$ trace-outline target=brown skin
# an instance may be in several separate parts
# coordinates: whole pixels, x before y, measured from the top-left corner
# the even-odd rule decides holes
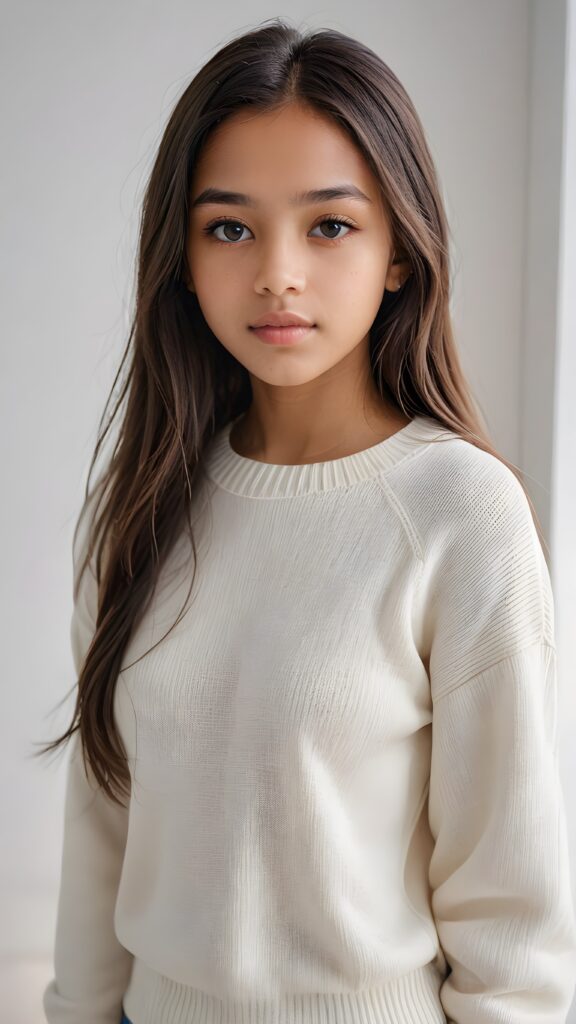
[[[215,130],[199,159],[192,182],[191,201],[209,186],[248,194],[257,201],[256,207],[212,204],[191,209],[186,252],[190,274],[187,281],[212,332],[249,372],[254,402],[230,435],[233,448],[243,456],[277,464],[305,464],[342,457],[372,446],[407,425],[408,418],[384,401],[376,389],[369,368],[369,330],[382,300],[384,288],[394,292],[403,284],[410,269],[407,261],[394,262],[395,247],[378,182],[347,134],[329,119],[294,102],[280,111],[256,115],[241,110]],[[308,316],[317,327],[294,346],[281,348],[264,344],[248,327],[260,315],[281,309]],[[371,204],[350,197],[302,206],[289,206],[288,197],[297,191],[327,187],[352,182],[370,198]],[[210,237],[201,231],[209,222],[223,216],[245,226],[220,225]],[[358,230],[321,221],[330,215],[347,217]]]

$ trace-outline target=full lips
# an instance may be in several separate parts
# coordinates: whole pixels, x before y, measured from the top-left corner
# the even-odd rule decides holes
[[[315,327],[315,325],[306,326],[300,325],[292,325],[281,327],[267,325],[259,328],[251,328],[264,343],[279,345],[291,345],[299,341],[308,335]]]

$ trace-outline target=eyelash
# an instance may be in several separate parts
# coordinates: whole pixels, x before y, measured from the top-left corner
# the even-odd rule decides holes
[[[232,218],[219,218],[205,226],[202,230],[205,235],[213,236],[214,243],[232,246],[239,243],[229,240],[225,241],[214,236],[214,232],[216,228],[224,224],[236,224],[248,230],[247,226],[240,221]],[[342,224],[348,227],[353,231],[359,230],[347,218],[335,215],[327,215],[315,225],[313,229],[327,222]],[[331,239],[325,238],[324,240],[334,244],[338,244],[344,241],[350,235],[346,234],[341,237]]]

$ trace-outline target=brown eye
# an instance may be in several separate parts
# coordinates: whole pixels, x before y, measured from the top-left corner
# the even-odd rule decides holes
[[[246,241],[240,235],[244,229],[248,230],[245,225],[235,219],[221,218],[202,228],[204,235],[213,236],[217,243],[229,244],[240,241]],[[330,215],[320,221],[313,230],[329,224],[333,230],[336,226],[338,233],[329,236],[323,235],[325,240],[337,242],[344,239],[350,232],[358,230],[347,218]],[[215,233],[218,228],[222,228],[229,234],[224,237],[217,237]],[[351,229],[345,235],[339,230],[342,226]]]
[[[329,225],[333,227],[339,228],[343,226],[350,228],[354,230],[353,226],[346,220],[342,218],[331,217],[325,218],[315,227],[322,227],[325,225]],[[329,240],[334,240],[336,241],[347,236],[340,231],[338,234],[329,236]]]
[[[238,234],[234,235],[235,231],[241,233],[245,226],[241,222],[229,219],[221,219],[209,225],[203,229],[205,234],[212,235],[220,242],[232,242],[245,239],[239,239]],[[214,233],[220,226],[221,227],[229,231],[232,237],[227,236],[224,238],[217,238]]]

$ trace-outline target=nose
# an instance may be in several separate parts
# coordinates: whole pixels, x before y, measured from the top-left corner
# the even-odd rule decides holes
[[[288,289],[299,292],[303,290],[305,286],[306,276],[303,267],[303,257],[296,244],[285,238],[274,242],[269,242],[261,251],[254,281],[254,288],[259,294],[264,293],[281,294]]]

